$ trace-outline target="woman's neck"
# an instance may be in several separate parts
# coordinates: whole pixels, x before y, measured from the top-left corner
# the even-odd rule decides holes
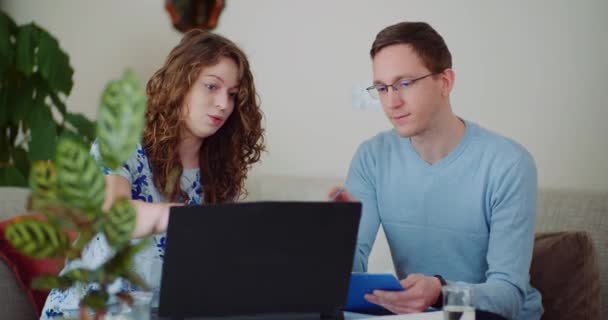
[[[181,163],[184,169],[197,168],[199,167],[199,151],[202,144],[203,140],[195,137],[191,135],[187,135],[180,143],[178,150]]]

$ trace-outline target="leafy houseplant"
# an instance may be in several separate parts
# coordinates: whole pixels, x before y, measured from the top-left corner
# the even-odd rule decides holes
[[[89,142],[95,137],[95,125],[82,114],[68,112],[63,98],[71,93],[73,70],[69,63],[69,57],[59,46],[58,41],[46,31],[33,23],[19,26],[5,13],[0,10],[0,186],[27,186],[31,161],[53,159],[56,145],[59,136],[68,134],[80,136],[85,142]]]
[[[88,319],[88,308],[94,312],[96,320],[104,315],[111,295],[107,288],[120,277],[145,289],[145,283],[132,270],[132,257],[148,243],[143,241],[133,245],[130,241],[135,224],[135,210],[126,198],[117,199],[107,211],[102,208],[105,192],[105,178],[100,167],[83,142],[71,136],[60,137],[57,144],[54,161],[37,161],[32,164],[29,182],[31,190],[30,209],[43,213],[46,219],[23,218],[12,223],[6,228],[5,235],[9,242],[22,253],[36,258],[63,257],[70,259],[80,258],[84,247],[99,233],[103,233],[115,251],[114,256],[96,269],[73,269],[59,276],[47,275],[34,279],[31,286],[44,289],[56,288],[65,289],[77,284],[98,283],[97,289],[89,290],[80,302],[80,319]],[[103,93],[97,123],[97,137],[103,165],[111,169],[117,169],[133,153],[140,139],[144,121],[145,95],[141,86],[133,74],[128,70],[120,79],[109,83]],[[117,298],[126,303],[132,302],[132,297],[125,293],[118,293]],[[70,240],[69,233],[77,233],[75,241]]]

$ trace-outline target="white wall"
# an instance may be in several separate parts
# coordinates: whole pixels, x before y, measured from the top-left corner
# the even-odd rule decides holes
[[[483,1],[471,0],[463,1],[257,0],[229,0],[216,30],[241,45],[250,56],[266,117],[268,152],[255,174],[290,174],[312,176],[344,176],[352,155],[359,142],[390,126],[380,110],[356,110],[351,107],[351,90],[354,83],[371,81],[371,71],[368,51],[375,34],[385,26],[405,19],[428,21],[443,35],[453,54],[457,80],[452,101],[457,114],[515,139],[525,145],[536,158],[541,186],[608,190],[608,87],[608,36],[608,0]],[[69,54],[76,70],[74,91],[68,101],[70,108],[93,116],[96,112],[99,94],[107,80],[118,76],[123,68],[132,67],[142,79],[147,79],[161,64],[164,58],[180,37],[171,27],[161,1],[8,0],[3,2],[4,7],[20,24],[33,20],[56,35]]]

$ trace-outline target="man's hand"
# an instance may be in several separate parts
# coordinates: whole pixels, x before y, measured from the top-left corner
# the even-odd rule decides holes
[[[435,277],[431,277],[420,274],[412,274],[400,281],[405,290],[397,292],[393,291],[388,291],[376,290],[371,294],[366,294],[365,297],[368,301],[379,305],[396,314],[422,312],[426,310],[431,305],[435,303],[439,296],[441,291],[441,282]]]

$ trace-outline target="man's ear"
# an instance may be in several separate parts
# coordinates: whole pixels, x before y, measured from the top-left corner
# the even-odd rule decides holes
[[[439,74],[441,80],[442,86],[441,88],[442,96],[448,97],[454,85],[455,79],[455,73],[453,69],[449,68],[448,68]]]

